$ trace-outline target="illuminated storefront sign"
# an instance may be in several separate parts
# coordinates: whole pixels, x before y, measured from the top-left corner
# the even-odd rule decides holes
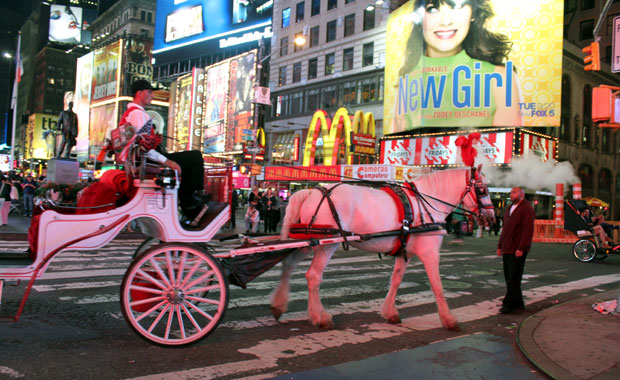
[[[327,167],[323,166],[299,166],[283,167],[277,166],[269,167],[265,167],[264,179],[270,181],[288,181],[292,180],[315,181],[357,181],[361,180],[370,181],[411,181],[420,176],[430,173],[430,168],[417,168],[398,165],[382,165],[371,164],[367,165],[335,165]]]
[[[92,85],[92,94],[91,101],[94,103],[117,97],[119,88],[120,76],[120,72],[122,53],[122,39],[94,52],[94,67]]]
[[[381,140],[380,163],[387,164],[432,166],[461,165],[459,149],[455,144],[456,139],[463,134],[450,134],[448,135],[436,135],[410,138],[388,139]],[[482,133],[479,147],[479,154],[495,164],[507,164],[511,161],[513,154],[513,148],[514,130],[504,132],[498,132]]]
[[[458,11],[470,14],[459,24],[464,35],[449,39],[430,29],[439,17],[447,17],[445,12],[457,12],[449,6],[425,7],[425,1],[411,0],[389,15],[386,31],[386,52],[384,114],[384,135],[392,134],[423,127],[476,127],[559,126],[560,122],[564,0],[490,0],[483,2],[464,2]]]
[[[362,111],[356,111],[351,121],[347,108],[342,107],[336,111],[332,120],[326,111],[322,110],[317,110],[313,116],[309,128],[304,149],[303,166],[314,166],[319,138],[323,141],[322,147],[324,160],[323,165],[328,166],[338,164],[340,152],[344,153],[344,163],[351,164],[353,155],[352,143],[351,138],[352,134],[359,134],[365,137],[366,142],[371,138],[375,138],[375,121],[372,113],[365,113]]]
[[[189,124],[190,126],[188,136],[188,140],[187,151],[201,147],[202,128],[203,126],[204,100],[205,88],[204,90],[205,70],[203,69],[193,68],[192,73],[192,78],[191,115]]]
[[[270,167],[265,167],[264,176],[264,180],[279,181],[301,180],[320,181],[340,181],[341,175],[341,167],[337,165],[332,166],[320,166],[282,167],[278,166]]]
[[[57,129],[58,115],[42,114],[33,114],[29,116],[25,139],[25,151],[24,158],[27,159],[33,158],[44,159],[48,159],[55,156],[56,140],[56,135],[52,132]]]
[[[540,157],[543,162],[553,159],[557,159],[557,151],[558,143],[557,139],[546,136],[525,132],[520,135],[520,146],[519,153],[523,156],[527,156],[533,154]]]

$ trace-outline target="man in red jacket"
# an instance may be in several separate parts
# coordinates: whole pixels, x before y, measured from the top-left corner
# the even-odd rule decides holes
[[[535,214],[534,210],[530,203],[524,199],[524,190],[520,187],[513,187],[510,193],[511,206],[507,208],[504,215],[503,226],[498,245],[497,255],[502,256],[504,275],[507,287],[507,291],[502,303],[503,305],[499,311],[503,314],[508,314],[518,309],[524,309],[524,304],[521,289],[521,283],[526,257],[530,249],[533,235]]]

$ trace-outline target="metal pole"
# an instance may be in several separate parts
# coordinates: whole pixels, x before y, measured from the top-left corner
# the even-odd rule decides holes
[[[20,47],[21,41],[21,32],[19,32],[18,35],[16,55],[15,83],[14,90],[14,96],[13,109],[12,132],[11,145],[10,166],[10,170],[14,170],[15,144],[16,122],[17,110],[17,106],[18,86],[17,82],[18,78],[18,73],[21,63]]]
[[[602,22],[606,15],[612,3],[612,0],[607,0],[606,4],[605,4],[594,29],[593,32],[594,41],[598,42],[600,39],[600,37],[598,37],[598,33],[602,25]]]

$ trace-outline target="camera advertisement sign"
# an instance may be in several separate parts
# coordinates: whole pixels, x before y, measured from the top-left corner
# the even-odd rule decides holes
[[[391,134],[423,127],[470,127],[559,126],[560,118],[562,62],[563,0],[492,0],[451,2],[411,0],[392,13],[387,23],[384,116],[384,134]]]

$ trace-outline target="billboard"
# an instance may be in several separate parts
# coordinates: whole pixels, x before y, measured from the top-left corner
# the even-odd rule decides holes
[[[563,0],[462,0],[457,8],[452,1],[427,2],[422,0],[410,0],[390,15],[387,23],[384,114],[384,134],[391,134],[423,127],[559,126],[560,120],[562,59]],[[448,18],[451,24],[448,28],[443,23]]]
[[[226,150],[230,151],[235,150],[240,150],[243,142],[253,139],[253,134],[248,132],[253,129],[253,108],[252,100],[256,69],[256,52],[254,51],[234,58],[230,62],[229,85],[229,95],[227,111],[228,112],[227,121],[227,130],[233,132],[227,135]]]
[[[75,103],[73,108],[78,117],[78,134],[75,148],[78,161],[83,162],[87,160],[88,156],[89,133],[90,111],[90,106],[92,83],[93,61],[94,53],[92,52],[77,59],[76,74]]]
[[[229,83],[229,78],[230,60],[207,68],[206,82],[205,86],[206,92],[205,98],[204,117],[205,126],[203,134],[204,138],[203,143],[203,153],[211,153],[224,152],[226,149],[226,143],[234,132],[227,130],[226,126],[228,89]]]
[[[56,135],[52,132],[57,128],[58,116],[56,115],[44,114],[33,114],[29,116],[25,139],[25,147],[24,158],[27,159],[33,158],[38,159],[48,159],[55,156],[56,142]]]
[[[202,145],[201,142],[203,122],[203,118],[205,102],[205,93],[204,89],[205,75],[205,70],[203,69],[193,68],[192,73],[192,80],[193,78],[191,97],[190,116],[191,114],[189,125],[189,136],[187,150],[198,149],[200,150]]]
[[[114,98],[118,95],[118,88],[121,60],[121,39],[94,52],[94,64],[92,84],[92,93],[91,100],[93,103]]]
[[[184,59],[183,51],[187,51],[188,55],[194,56],[197,48],[196,44],[200,44],[200,49],[213,50],[246,43],[271,37],[271,21],[273,5],[273,0],[223,0],[219,1],[193,0],[180,1],[174,0],[158,0],[155,19],[154,54],[158,56],[158,61],[161,54],[175,49],[175,54],[165,58],[174,59]],[[179,48],[191,45],[190,49],[184,50]]]
[[[380,164],[408,165],[423,166],[428,165],[432,166],[455,165],[461,164],[459,148],[455,144],[455,140],[462,135],[458,134],[428,136],[411,138],[387,139],[381,141]],[[481,141],[477,153],[495,164],[509,164],[513,155],[513,148],[514,130],[505,132],[499,132],[481,133]]]
[[[55,42],[78,44],[91,44],[92,34],[87,29],[97,16],[96,9],[86,9],[79,7],[52,4],[50,7],[49,30],[48,36],[50,41]]]
[[[103,147],[107,130],[117,127],[117,115],[118,103],[108,104],[91,108],[90,121],[90,139],[89,143],[90,149],[90,154],[96,156],[101,148]]]
[[[124,62],[123,83],[123,88],[122,95],[131,96],[131,84],[138,79],[145,79],[151,81],[153,70],[151,63],[151,59],[152,41],[141,41],[134,39],[124,39],[125,48],[124,51],[125,58]]]
[[[557,145],[558,143],[556,139],[541,136],[523,132],[521,138],[519,152],[521,156],[535,155],[540,157],[543,162],[557,159]]]
[[[174,119],[173,137],[174,139],[172,151],[181,151],[186,150],[189,140],[190,112],[191,114],[191,98],[192,94],[193,78],[192,74],[188,74],[178,78],[176,82],[176,100],[175,98],[176,113]]]

